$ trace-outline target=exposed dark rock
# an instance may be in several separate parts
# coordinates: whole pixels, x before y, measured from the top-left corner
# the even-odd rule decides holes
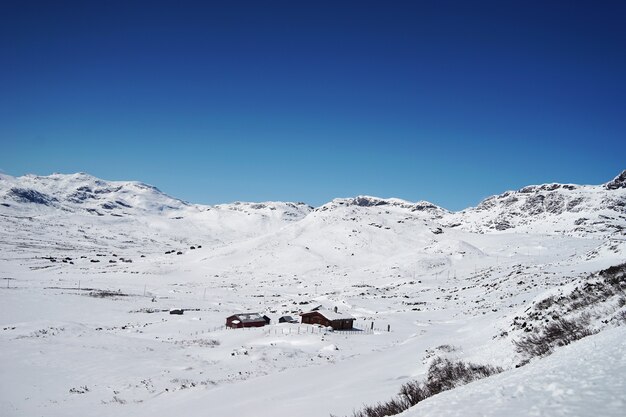
[[[55,198],[43,193],[30,189],[15,188],[11,188],[7,195],[11,198],[18,202],[25,203],[30,203],[46,205],[46,206],[51,204],[57,200]]]
[[[544,212],[544,208],[543,204],[545,197],[543,194],[534,194],[536,195],[529,196],[524,204],[521,208],[523,212],[524,211],[532,215],[536,215]],[[521,192],[527,192],[523,189]],[[532,191],[528,191],[529,194]],[[534,191],[535,186],[532,190]]]
[[[494,225],[495,229],[499,231],[501,231],[509,229],[513,227],[508,221],[504,219],[499,219]]]
[[[624,170],[616,177],[611,181],[605,184],[605,188],[611,190],[619,189],[622,188],[626,188],[626,170]]]
[[[568,202],[566,208],[567,211],[579,211],[573,209],[575,208],[583,202],[585,200],[582,198],[575,198],[569,201]]]
[[[357,196],[359,197],[354,198],[351,202],[352,205],[356,205],[362,207],[369,207],[386,205],[389,203],[388,202],[384,200],[366,197],[362,196]]]
[[[118,200],[116,200],[115,203],[123,207],[128,208],[132,208],[132,206],[122,201]]]
[[[82,186],[78,188],[77,187],[76,191],[68,196],[68,201],[76,203],[82,203],[86,200],[90,199],[94,199],[97,197],[93,193],[92,189],[87,186]]]
[[[427,202],[420,202],[413,205],[412,211],[419,211],[432,210],[436,210],[439,208],[435,205]]]

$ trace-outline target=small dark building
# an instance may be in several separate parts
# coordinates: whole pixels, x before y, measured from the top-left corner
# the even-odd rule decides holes
[[[258,313],[239,313],[226,318],[226,326],[232,328],[257,327],[262,327],[269,323],[265,318]]]
[[[271,320],[267,315],[263,315],[262,317],[265,321],[267,325],[269,325],[271,321]]]
[[[330,326],[335,330],[346,330],[353,329],[353,324],[356,319],[347,314],[338,313],[333,311],[320,309],[301,314],[303,324],[316,324],[328,327]]]
[[[288,316],[283,316],[279,318],[279,323],[298,323],[298,320],[292,317],[287,315]]]

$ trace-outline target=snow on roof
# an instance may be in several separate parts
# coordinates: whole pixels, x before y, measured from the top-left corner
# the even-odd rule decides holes
[[[355,318],[349,314],[345,313],[337,313],[331,310],[330,310],[322,308],[304,313],[300,315],[312,313],[319,313],[325,317],[327,319],[331,321],[338,320],[354,320]]]
[[[258,313],[240,313],[232,316],[230,317],[235,317],[240,321],[244,323],[248,322],[263,321],[264,321],[263,316],[262,316]]]

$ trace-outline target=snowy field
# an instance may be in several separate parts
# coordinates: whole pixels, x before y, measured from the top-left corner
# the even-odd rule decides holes
[[[595,333],[516,369],[525,359],[513,342],[525,333],[516,323],[549,295],[566,294],[598,271],[626,262],[626,188],[608,186],[542,187],[487,199],[482,206],[454,214],[428,203],[366,197],[339,199],[315,209],[301,203],[238,203],[210,207],[184,203],[143,184],[106,182],[80,173],[72,176],[0,178],[0,416],[274,416],[345,416],[364,406],[391,399],[405,382],[423,378],[433,358],[443,357],[503,367],[503,373],[433,396],[403,414],[409,416],[588,415],[621,416],[626,398],[626,329],[617,318],[625,310],[618,293],[587,307]],[[339,332],[303,324],[278,324],[278,317],[305,312],[319,305],[355,317],[355,330]],[[270,316],[271,324],[262,328],[225,330],[225,317],[240,312],[258,312]],[[183,316],[168,314],[172,308],[185,309]]]

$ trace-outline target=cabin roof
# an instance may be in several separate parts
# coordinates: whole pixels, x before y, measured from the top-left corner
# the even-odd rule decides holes
[[[337,313],[331,310],[321,308],[315,310],[300,314],[301,316],[311,314],[318,313],[322,315],[330,321],[341,320],[355,320],[355,318],[349,314],[345,313]]]
[[[239,313],[228,317],[228,319],[233,318],[233,317],[240,321],[241,323],[245,323],[261,321],[265,321],[263,317],[263,316],[258,313]]]

